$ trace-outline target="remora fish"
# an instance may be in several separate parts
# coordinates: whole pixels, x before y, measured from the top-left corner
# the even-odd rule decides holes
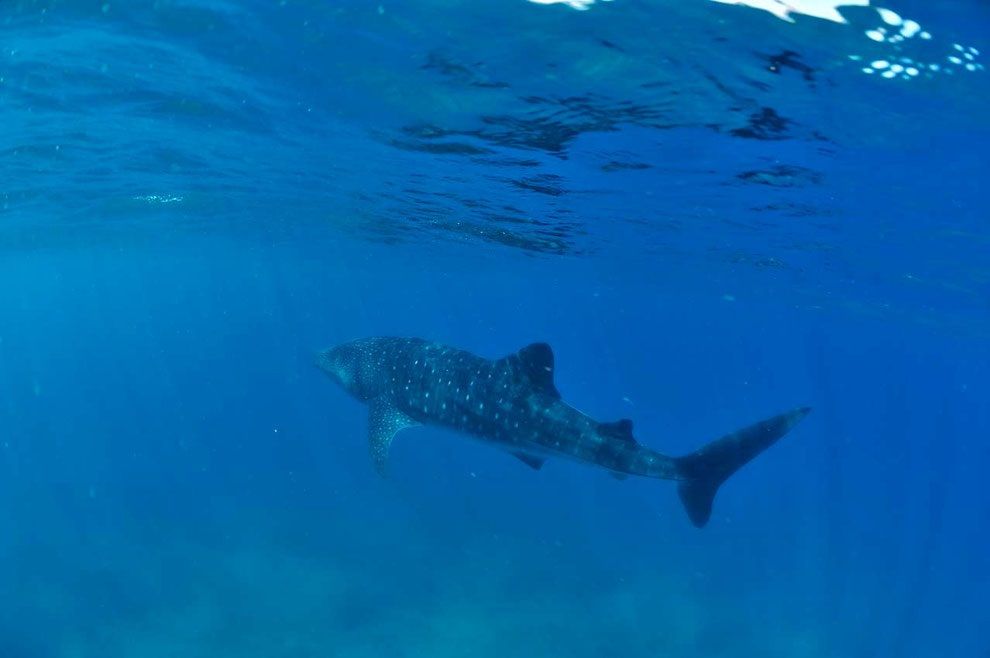
[[[376,470],[384,476],[390,444],[395,434],[405,428],[422,424],[440,426],[463,432],[502,448],[536,470],[550,457],[563,457],[596,465],[619,477],[632,475],[677,481],[680,498],[693,524],[700,528],[708,522],[717,488],[731,475],[778,440],[811,411],[800,407],[724,436],[687,455],[673,458],[640,445],[632,435],[632,420],[600,423],[565,403],[554,385],[554,357],[549,344],[534,343],[504,358],[489,360],[459,349],[414,338],[378,337],[352,341],[319,353],[316,364],[355,397],[369,405],[369,448]]]

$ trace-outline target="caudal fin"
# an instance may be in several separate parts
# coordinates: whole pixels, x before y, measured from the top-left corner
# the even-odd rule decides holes
[[[696,451],[676,460],[679,475],[683,478],[678,489],[679,496],[693,524],[697,527],[703,527],[709,521],[715,496],[720,485],[739,469],[781,438],[810,412],[810,408],[804,407],[768,419],[715,440]]]

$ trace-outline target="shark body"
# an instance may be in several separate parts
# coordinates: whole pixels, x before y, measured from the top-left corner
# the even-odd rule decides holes
[[[319,353],[316,364],[353,396],[369,405],[369,450],[377,471],[384,476],[391,440],[401,429],[424,424],[444,427],[467,434],[500,447],[534,469],[540,469],[547,458],[562,457],[598,466],[621,478],[630,475],[679,481],[679,495],[692,522],[700,528],[708,522],[716,490],[729,476],[784,435],[811,410],[803,407],[774,417],[722,437],[683,457],[666,456],[641,444],[632,436],[632,421],[599,422],[564,402],[554,384],[554,355],[549,345],[537,342],[503,358],[490,360],[460,349],[415,338],[377,337],[349,342]]]

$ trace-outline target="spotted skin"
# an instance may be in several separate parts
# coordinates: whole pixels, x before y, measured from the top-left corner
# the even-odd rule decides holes
[[[690,502],[684,501],[695,525],[705,525],[715,490],[729,475],[784,434],[808,411],[800,409],[729,435],[684,458],[666,456],[639,444],[633,437],[631,420],[602,424],[563,402],[553,382],[554,360],[550,346],[538,342],[502,359],[490,360],[456,348],[415,338],[378,337],[353,341],[319,353],[316,364],[356,398],[369,404],[369,447],[375,468],[384,475],[390,441],[400,429],[420,424],[446,427],[499,446],[537,469],[547,457],[561,457],[596,465],[620,476],[631,475],[681,481],[689,487],[688,497],[703,498],[693,514]]]

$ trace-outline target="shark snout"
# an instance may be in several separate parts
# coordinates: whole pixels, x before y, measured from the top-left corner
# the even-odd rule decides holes
[[[346,389],[350,389],[353,378],[351,371],[344,356],[341,352],[341,348],[337,347],[317,352],[315,359],[315,365],[322,370],[340,385]]]
[[[351,341],[317,353],[316,358],[316,365],[348,392],[363,401],[381,394],[383,382],[379,366],[382,359],[381,354],[365,341]]]
[[[334,350],[333,348],[316,352],[314,360],[314,365],[328,374],[332,376],[339,367],[339,359],[334,359]]]

